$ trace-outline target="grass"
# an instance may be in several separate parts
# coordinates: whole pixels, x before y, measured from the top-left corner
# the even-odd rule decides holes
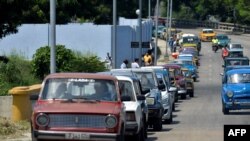
[[[30,123],[27,121],[22,121],[14,122],[6,118],[0,117],[0,139],[14,138],[22,136],[25,133],[30,132]]]

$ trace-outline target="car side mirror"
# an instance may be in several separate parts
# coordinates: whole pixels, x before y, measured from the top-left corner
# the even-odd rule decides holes
[[[121,99],[121,101],[131,101],[131,97],[129,96],[122,96]]]
[[[177,88],[175,87],[170,87],[169,90],[169,92],[173,92],[177,91]]]
[[[158,87],[159,90],[164,90],[165,89],[165,85],[164,84],[160,84]]]
[[[137,98],[137,100],[144,101],[146,99],[144,95],[138,95]]]
[[[143,90],[142,91],[143,96],[144,95],[150,92],[150,89],[145,89]]]
[[[35,95],[30,95],[30,99],[31,101],[35,101],[38,100],[39,96],[38,94],[33,94]]]

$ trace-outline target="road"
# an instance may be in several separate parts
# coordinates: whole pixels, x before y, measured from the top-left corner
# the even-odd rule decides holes
[[[174,141],[223,141],[223,129],[224,125],[229,124],[250,124],[250,110],[238,111],[233,112],[229,115],[223,115],[222,110],[221,99],[220,95],[221,83],[221,78],[220,74],[222,70],[221,64],[222,66],[221,49],[216,53],[212,52],[211,46],[211,42],[202,42],[202,49],[200,58],[201,64],[199,68],[199,82],[195,82],[195,91],[194,98],[189,98],[185,100],[182,100],[177,103],[177,110],[174,114],[174,122],[169,125],[164,125],[163,131],[157,132],[150,131],[148,141],[167,141],[165,140]],[[231,42],[237,42],[241,43],[244,47],[244,54],[249,57],[250,50],[248,44],[249,36],[229,35]],[[199,30],[187,29],[183,29],[184,32],[189,33],[193,33],[197,34]]]

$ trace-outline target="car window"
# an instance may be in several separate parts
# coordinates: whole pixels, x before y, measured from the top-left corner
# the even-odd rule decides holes
[[[42,99],[81,99],[96,100],[117,101],[117,95],[116,91],[115,84],[114,82],[110,80],[92,79],[88,79],[70,78],[53,78],[46,80],[44,88],[42,92]]]
[[[119,85],[122,97],[123,96],[129,96],[131,99],[131,101],[135,101],[135,99],[134,94],[135,96],[133,89],[132,83],[129,81],[120,81],[119,79]]]
[[[228,83],[236,84],[237,83],[250,83],[250,73],[244,73],[240,74],[235,74],[229,75],[227,79],[228,81]]]
[[[151,72],[135,72],[138,78],[140,79],[143,90],[144,88],[149,89],[147,88],[151,89],[155,88],[157,82],[155,82],[153,75],[153,73]]]

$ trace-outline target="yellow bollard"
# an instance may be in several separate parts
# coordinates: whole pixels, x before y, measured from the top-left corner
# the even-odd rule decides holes
[[[32,111],[32,107],[30,99],[30,95],[33,94],[39,94],[41,88],[41,84],[37,84],[35,85],[27,86],[15,87],[10,90],[9,91],[9,95],[10,93],[13,97],[12,110],[12,120],[15,121],[26,120],[30,120]]]

